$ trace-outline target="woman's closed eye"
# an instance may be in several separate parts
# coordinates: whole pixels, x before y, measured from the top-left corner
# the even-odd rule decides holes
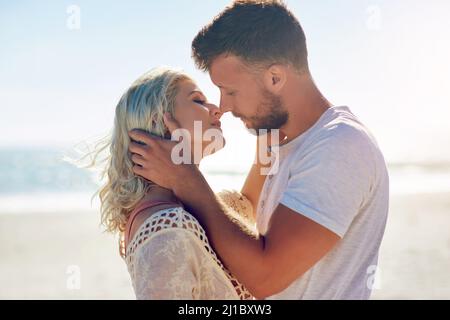
[[[200,99],[194,99],[193,101],[196,103],[200,104],[204,106],[206,104],[206,100]]]

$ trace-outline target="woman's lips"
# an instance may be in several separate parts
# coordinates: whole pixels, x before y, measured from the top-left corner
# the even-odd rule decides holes
[[[211,124],[211,125],[220,129],[221,127],[221,122],[220,121],[216,121]]]

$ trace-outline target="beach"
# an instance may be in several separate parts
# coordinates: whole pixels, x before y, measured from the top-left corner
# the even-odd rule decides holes
[[[372,299],[450,299],[450,192],[438,193],[407,195],[400,195],[391,197],[390,211],[385,234],[380,253],[379,265],[380,271],[380,290],[373,290]]]
[[[43,213],[5,214],[0,215],[0,231],[2,259],[0,266],[0,299],[134,299],[133,293],[125,264],[118,254],[116,238],[104,233],[98,225],[98,214],[94,211],[86,211],[60,214],[56,213],[48,214]],[[71,276],[80,274],[79,287],[76,282],[71,281]]]
[[[0,218],[0,243],[2,255],[0,266],[0,299],[135,299],[125,262],[118,256],[117,238],[103,232],[99,225],[99,216],[97,210],[86,210],[82,212],[47,213],[43,212],[1,213]],[[448,273],[450,269],[450,193],[396,195],[391,197],[390,212],[386,231],[380,252],[379,269],[379,287],[373,291],[372,299],[450,299],[450,277]]]

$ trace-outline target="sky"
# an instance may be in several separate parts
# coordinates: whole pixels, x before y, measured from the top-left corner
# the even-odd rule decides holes
[[[195,34],[230,2],[218,0],[174,1],[54,1],[0,1],[0,146],[30,147],[59,146],[69,147],[84,140],[100,136],[108,132],[112,126],[115,106],[122,94],[135,79],[151,68],[162,65],[182,68],[192,75],[211,102],[219,103],[219,90],[212,85],[208,75],[196,69],[190,56],[190,44]],[[388,162],[431,162],[450,161],[450,18],[450,2],[445,0],[421,1],[412,0],[382,1],[347,0],[337,1],[290,0],[285,2],[301,22],[306,34],[312,75],[323,94],[335,105],[347,105],[369,128],[375,136]],[[253,158],[250,146],[254,146],[254,138],[247,133],[241,122],[226,114],[222,121],[227,147],[208,161],[221,166],[239,156],[245,164]]]

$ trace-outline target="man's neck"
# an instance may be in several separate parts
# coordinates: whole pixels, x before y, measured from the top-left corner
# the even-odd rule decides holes
[[[298,81],[297,85],[301,88],[296,87],[292,87],[285,96],[285,105],[289,113],[289,118],[287,123],[280,130],[281,136],[286,136],[284,143],[286,143],[294,139],[306,131],[314,125],[325,111],[329,109],[332,105],[321,93],[315,85],[311,78]]]

